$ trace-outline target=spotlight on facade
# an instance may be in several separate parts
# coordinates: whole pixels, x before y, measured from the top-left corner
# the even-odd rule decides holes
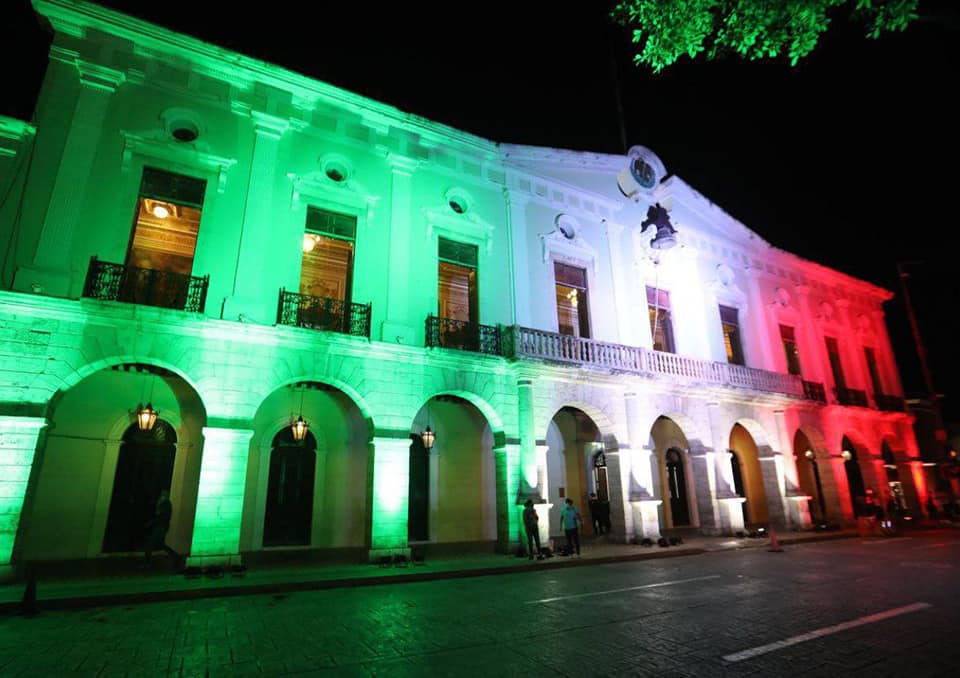
[[[807,450],[804,452],[804,456],[808,459],[813,459],[815,455],[813,451],[811,450]]]
[[[302,250],[306,253],[314,250],[317,244],[317,237],[310,233],[304,235],[302,246]]]
[[[296,420],[291,422],[292,436],[296,442],[302,442],[305,438],[309,428],[309,425],[303,418],[301,414]]]
[[[853,453],[847,450],[843,450],[841,453],[841,457],[846,461],[850,461],[853,457]]]
[[[154,428],[159,412],[151,407],[153,406],[149,401],[145,407],[141,402],[136,408],[136,415],[137,424],[140,431],[150,431]]]
[[[431,450],[434,445],[436,436],[428,424],[425,430],[421,432],[421,436],[424,447],[427,451]]]

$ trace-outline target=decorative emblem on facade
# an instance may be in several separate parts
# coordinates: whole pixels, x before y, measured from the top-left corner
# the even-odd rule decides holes
[[[633,146],[627,154],[627,165],[619,174],[617,180],[620,191],[628,198],[634,197],[638,192],[647,195],[651,195],[666,173],[665,168],[659,158],[650,150],[641,146]]]

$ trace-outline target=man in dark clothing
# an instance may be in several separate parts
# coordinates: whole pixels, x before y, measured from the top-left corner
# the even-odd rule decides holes
[[[588,510],[590,514],[594,535],[600,535],[604,533],[605,522],[603,516],[603,508],[602,503],[598,498],[596,493],[590,493],[588,503]]]
[[[152,563],[152,553],[156,550],[164,550],[173,560],[174,566],[179,569],[183,563],[183,557],[168,545],[165,540],[170,524],[172,513],[172,505],[169,495],[169,490],[162,488],[156,504],[154,516],[148,525],[148,531],[145,549],[145,557],[148,565]]]
[[[533,547],[534,541],[536,544],[536,552],[539,559],[543,559],[539,534],[539,517],[534,507],[533,501],[529,499],[524,504],[525,508],[523,512],[523,521],[528,543],[528,559],[532,560],[534,557]]]

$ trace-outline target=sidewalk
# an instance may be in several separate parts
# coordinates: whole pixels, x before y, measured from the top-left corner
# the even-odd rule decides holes
[[[385,567],[364,564],[327,566],[265,566],[240,574],[227,572],[219,577],[202,576],[193,578],[171,573],[142,573],[108,577],[68,578],[46,578],[37,581],[37,603],[41,610],[71,609],[139,603],[287,592],[483,576],[539,570],[674,557],[748,548],[768,548],[770,538],[696,537],[684,538],[684,544],[668,547],[650,547],[585,540],[582,558],[556,556],[542,561],[496,554],[432,560],[419,564]],[[826,532],[778,533],[779,543],[784,545],[859,537],[855,529]],[[19,611],[24,592],[23,583],[0,585],[0,614]]]

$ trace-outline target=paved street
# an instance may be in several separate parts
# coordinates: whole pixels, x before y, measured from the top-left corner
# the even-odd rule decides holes
[[[543,676],[638,675],[643,676],[784,675],[953,676],[959,659],[960,583],[956,580],[960,541],[954,529],[890,539],[854,539],[789,546],[784,554],[754,549],[677,558],[431,582],[43,613],[37,618],[0,617],[0,676],[74,674],[95,676],[144,675],[316,675]]]

